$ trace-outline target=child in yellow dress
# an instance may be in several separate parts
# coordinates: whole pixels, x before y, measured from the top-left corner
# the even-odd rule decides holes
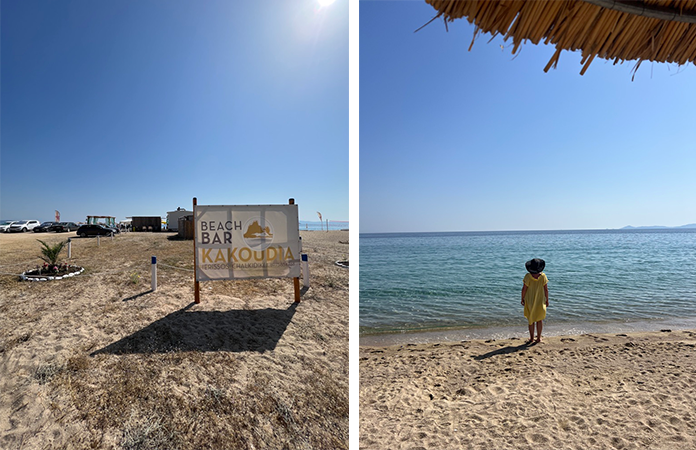
[[[521,303],[524,307],[524,315],[528,320],[530,337],[526,344],[534,342],[541,342],[543,324],[542,322],[546,315],[546,309],[549,303],[549,297],[547,284],[548,280],[545,274],[542,272],[545,267],[545,262],[543,259],[535,258],[525,263],[526,268],[529,273],[525,275],[523,282],[522,295]],[[536,323],[537,337],[534,341],[534,331]]]

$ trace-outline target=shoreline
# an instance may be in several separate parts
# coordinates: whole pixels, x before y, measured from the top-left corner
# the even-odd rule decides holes
[[[528,334],[525,324],[518,326],[495,326],[470,328],[457,328],[399,331],[359,335],[359,346],[386,347],[396,345],[446,343],[475,340],[504,339],[520,338],[525,339]],[[545,320],[542,337],[575,336],[586,334],[602,334],[648,332],[658,332],[664,329],[669,329],[673,331],[696,329],[696,317],[691,318],[677,318],[646,320],[639,320],[616,322],[589,322],[549,323]]]
[[[696,330],[678,330],[668,331],[545,336],[541,344],[525,345],[526,336],[495,340],[360,347],[360,449],[462,448],[578,449],[585,448],[662,449],[695,448],[696,441]]]

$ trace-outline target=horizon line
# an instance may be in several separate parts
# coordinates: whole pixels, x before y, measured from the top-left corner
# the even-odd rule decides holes
[[[696,229],[696,223],[692,223],[678,226],[625,226],[621,228],[574,228],[552,229],[532,229],[482,230],[476,230],[422,231],[360,231],[360,234],[398,234],[421,233],[485,233],[508,232],[541,232],[564,231],[610,231],[633,230],[654,230],[677,229]]]

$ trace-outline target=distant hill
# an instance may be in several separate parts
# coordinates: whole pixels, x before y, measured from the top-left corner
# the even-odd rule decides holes
[[[696,228],[696,223],[692,224],[688,224],[676,227],[658,226],[640,226],[636,227],[632,226],[626,226],[620,229],[669,229],[690,228]]]

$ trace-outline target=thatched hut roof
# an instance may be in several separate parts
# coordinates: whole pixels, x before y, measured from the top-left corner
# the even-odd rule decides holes
[[[681,65],[696,61],[696,0],[549,0],[425,0],[438,11],[437,17],[444,17],[445,23],[464,17],[476,26],[474,40],[479,31],[503,35],[505,40],[512,38],[514,54],[526,39],[536,44],[540,42],[555,45],[556,51],[545,68],[545,72],[556,65],[563,50],[581,50],[583,67],[580,73],[584,74],[595,57],[614,61],[614,64],[628,60],[636,60],[635,71],[643,61],[675,63]]]

